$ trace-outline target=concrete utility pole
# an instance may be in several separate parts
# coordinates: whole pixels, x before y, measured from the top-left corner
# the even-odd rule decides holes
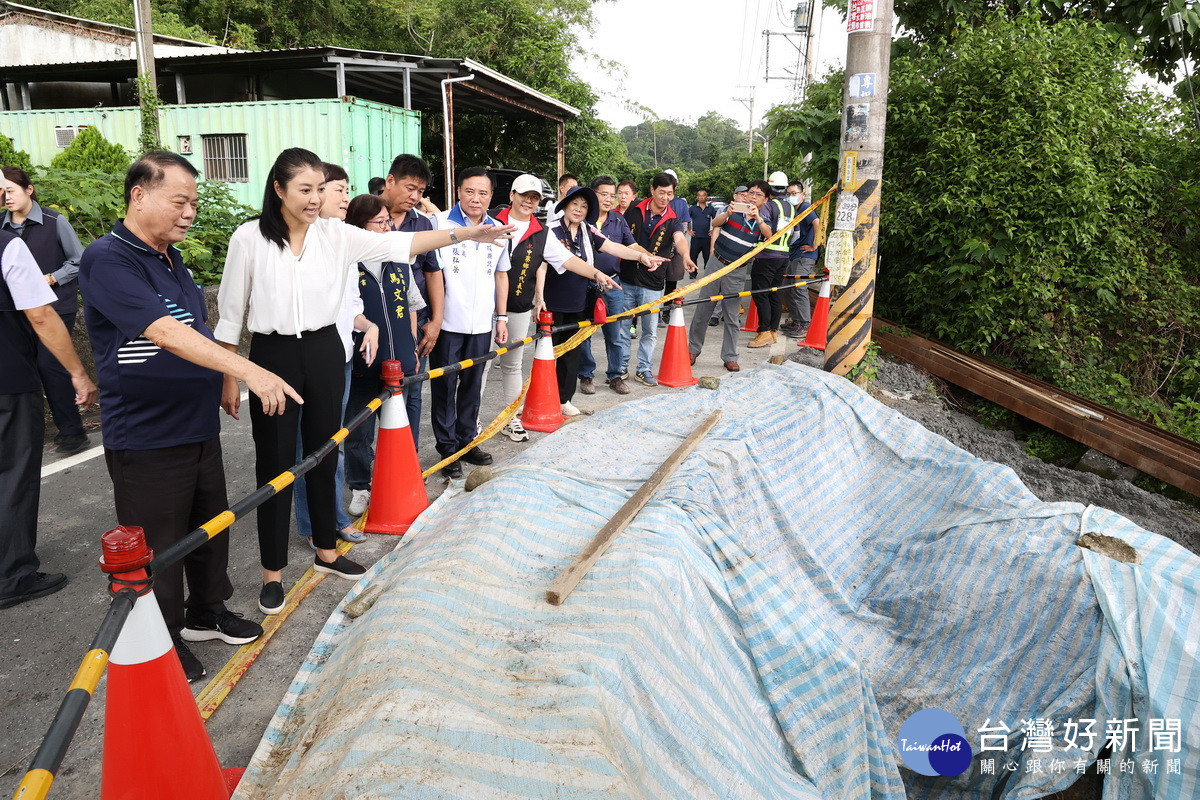
[[[739,87],[740,88],[749,88],[749,98],[733,98],[735,101],[740,102],[747,108],[749,113],[748,134],[748,153],[752,153],[754,132],[753,127],[755,86]]]
[[[138,96],[142,114],[141,144],[143,150],[160,147],[157,111],[158,100],[150,0],[133,0],[133,6],[136,38],[135,43],[138,77]]]
[[[839,168],[840,193],[832,231],[828,234],[826,257],[833,287],[843,286],[832,303],[824,370],[844,375],[862,360],[870,341],[877,265],[880,202],[893,13],[892,0],[850,0],[848,10],[848,41]]]

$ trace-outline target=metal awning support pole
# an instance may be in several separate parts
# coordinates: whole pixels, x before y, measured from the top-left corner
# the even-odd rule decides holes
[[[336,95],[339,99],[346,96],[346,79],[345,64],[340,61],[336,63],[335,71],[336,73]]]
[[[444,146],[445,195],[443,202],[446,208],[452,207],[453,203],[454,173],[454,144],[453,121],[453,83],[474,80],[474,73],[455,78],[446,78],[441,81],[443,112]]]
[[[556,122],[557,134],[557,145],[556,162],[557,172],[555,177],[561,176],[566,172],[565,163],[565,123],[562,119]]]
[[[186,97],[184,80],[183,75],[179,73],[175,73],[176,99],[177,103],[181,105],[186,104]]]
[[[412,72],[411,68],[405,68],[403,74],[404,75],[403,82],[404,87],[403,94],[403,104],[405,109],[410,110],[412,109],[411,89],[411,80]]]

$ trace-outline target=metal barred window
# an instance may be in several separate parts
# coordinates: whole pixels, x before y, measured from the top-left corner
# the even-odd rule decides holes
[[[247,134],[222,134],[220,135],[202,135],[203,175],[206,180],[226,182],[249,182],[249,172],[247,150]]]

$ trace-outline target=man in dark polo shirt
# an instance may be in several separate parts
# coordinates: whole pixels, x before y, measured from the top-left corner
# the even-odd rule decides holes
[[[218,414],[224,373],[241,379],[262,400],[266,413],[281,413],[288,397],[303,402],[279,377],[215,344],[206,322],[206,300],[173,245],[183,240],[197,213],[196,168],[177,154],[159,151],[145,154],[128,169],[125,182],[126,218],[84,250],[79,276],[85,300],[84,312],[101,386],[102,431],[106,462],[114,487],[115,510],[120,524],[144,527],[149,545],[159,552],[227,508]],[[166,571],[156,573],[154,591],[189,682],[206,675],[204,668],[183,642],[219,639],[230,644],[246,644],[262,634],[261,626],[225,609],[233,588],[227,574],[229,536],[219,534]],[[185,573],[190,593],[185,604],[183,586]]]
[[[690,257],[697,266],[708,259],[711,248],[710,236],[712,219],[716,216],[716,211],[708,205],[708,191],[700,188],[696,193],[696,204],[689,207],[691,240],[690,245]]]
[[[677,247],[686,249],[685,223],[672,208],[676,178],[665,172],[661,172],[652,177],[650,198],[628,208],[625,217],[636,244],[652,255],[672,258]],[[647,267],[635,261],[622,261],[620,277],[624,292],[626,309],[631,309],[650,303],[662,297],[665,283],[665,271],[655,267]],[[647,386],[657,386],[658,382],[652,371],[657,334],[653,316],[648,315],[641,334],[637,356],[635,380]],[[626,374],[631,354],[629,344],[630,338],[630,320],[622,320],[620,349],[628,356],[620,367],[620,375]]]
[[[44,430],[42,388],[38,372],[38,341],[66,368],[74,390],[76,405],[89,405],[95,401],[97,392],[73,349],[69,333],[52,305],[56,298],[30,250],[22,240],[8,231],[0,231],[0,507],[5,509],[3,522],[0,526],[0,609],[57,592],[67,584],[66,574],[38,572],[40,564],[35,552]]]

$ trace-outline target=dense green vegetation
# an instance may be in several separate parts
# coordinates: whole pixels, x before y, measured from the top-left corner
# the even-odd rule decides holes
[[[1036,15],[995,14],[943,41],[899,41],[892,54],[877,305],[880,314],[1200,441],[1200,142],[1184,105],[1173,98],[1129,88],[1140,56],[1104,24],[1068,20],[1049,25]],[[806,148],[816,148],[809,175],[824,186],[835,176],[842,79],[835,74],[813,89],[805,106],[775,109],[771,127],[791,136],[776,138],[776,148],[795,162]]]
[[[13,150],[8,138],[0,135],[0,164],[22,166],[29,172],[41,205],[62,212],[71,223],[85,246],[111,230],[113,223],[124,215],[124,175],[131,161],[130,156],[121,146],[107,141],[95,128],[84,130],[48,167],[31,166],[26,152]],[[225,183],[202,181],[198,183],[199,211],[186,240],[180,244],[186,263],[199,284],[218,283],[232,231],[256,211],[238,203]]]

